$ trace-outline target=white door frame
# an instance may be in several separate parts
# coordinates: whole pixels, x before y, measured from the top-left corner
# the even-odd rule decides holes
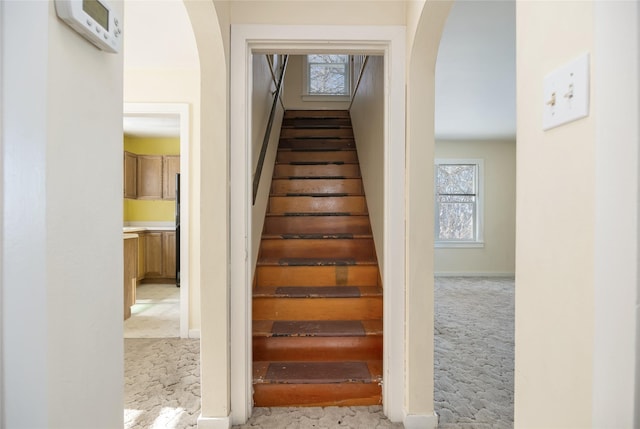
[[[174,115],[179,118],[180,158],[180,166],[181,176],[180,181],[181,195],[185,203],[181,204],[180,209],[181,232],[180,249],[180,265],[181,269],[180,278],[180,338],[189,338],[189,321],[190,317],[189,294],[189,199],[189,167],[190,155],[189,151],[190,143],[189,126],[190,122],[189,113],[189,105],[185,103],[124,103],[123,110],[123,116],[132,115],[159,116]],[[193,332],[191,336],[199,337],[198,332]]]
[[[384,412],[393,421],[404,420],[405,396],[405,228],[405,39],[405,26],[352,26],[232,25],[231,33],[230,140],[230,290],[231,413],[233,424],[242,424],[250,417],[252,406],[252,336],[251,291],[252,286],[251,247],[251,222],[252,170],[251,135],[252,53],[296,53],[303,54],[330,49],[332,53],[356,53],[384,55],[385,102],[384,219],[384,246],[382,254],[385,269],[383,275],[384,294],[383,397]]]

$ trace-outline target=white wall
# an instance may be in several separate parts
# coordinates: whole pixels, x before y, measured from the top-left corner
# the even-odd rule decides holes
[[[594,48],[594,2],[519,2],[517,6],[517,185],[515,367],[515,426],[521,428],[592,428],[593,382],[594,285],[595,225],[596,118],[599,100],[593,84],[599,77],[593,73],[593,63],[599,54]],[[542,128],[543,80],[548,73],[585,52],[591,53],[591,109],[588,117],[545,132]]]
[[[384,273],[384,260],[383,256],[384,242],[384,213],[385,129],[384,56],[370,56],[363,73],[360,85],[357,92],[350,112],[363,181],[379,266],[382,274]]]
[[[483,208],[484,230],[484,248],[435,248],[435,275],[513,275],[515,271],[515,206],[516,184],[516,142],[510,141],[480,140],[482,141],[436,141],[435,157],[445,159],[482,159],[484,166],[483,189],[481,196]]]
[[[254,54],[252,63],[253,67],[252,116],[252,174],[255,173],[273,101],[272,92],[276,87],[271,74],[267,60],[265,55]],[[255,270],[270,190],[271,180],[273,173],[277,151],[280,132],[284,110],[278,101],[271,131],[255,204],[252,208],[252,237],[251,241],[252,247],[252,278]]]
[[[597,55],[594,64],[596,106],[594,112],[597,116],[596,143],[596,170],[595,285],[593,381],[593,427],[634,428],[640,427],[640,295],[638,275],[639,248],[638,205],[640,122],[640,6],[638,2],[597,2],[595,6],[595,34]],[[624,93],[625,97],[618,97],[617,93]]]
[[[2,134],[3,156],[4,213],[2,259],[3,263],[2,282],[4,427],[104,428],[123,427],[122,274],[123,270],[121,181],[122,175],[121,142],[122,136],[122,55],[106,53],[97,49],[56,17],[53,2],[3,2],[2,31],[3,80],[2,85],[3,125]],[[113,2],[115,9],[122,15],[122,3]],[[33,33],[34,25],[41,30]]]

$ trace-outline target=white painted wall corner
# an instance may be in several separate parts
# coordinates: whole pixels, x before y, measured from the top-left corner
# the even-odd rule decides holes
[[[428,414],[407,414],[405,417],[403,422],[405,429],[436,429],[438,425],[438,416],[436,412]]]
[[[231,420],[230,416],[222,417],[204,417],[200,415],[197,421],[197,425],[198,429],[231,429]]]

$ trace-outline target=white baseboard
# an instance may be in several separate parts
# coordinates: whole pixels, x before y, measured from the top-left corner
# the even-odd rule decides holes
[[[403,424],[405,429],[436,429],[438,425],[438,416],[435,412],[428,414],[407,414],[404,419]]]
[[[197,429],[232,429],[231,420],[230,416],[222,417],[204,417],[200,415],[197,420]]]
[[[434,275],[436,277],[515,277],[515,273],[509,272],[435,272]]]
[[[197,339],[201,338],[200,337],[200,330],[198,329],[192,329],[188,331],[188,338]]]

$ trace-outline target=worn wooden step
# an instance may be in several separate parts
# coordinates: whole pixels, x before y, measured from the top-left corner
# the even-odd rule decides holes
[[[351,234],[355,237],[359,235],[371,235],[371,229],[368,216],[364,215],[356,216],[300,216],[266,215],[263,231],[263,235],[268,236],[287,234]]]
[[[277,154],[276,162],[279,163],[304,162],[333,162],[354,163],[358,162],[357,152],[354,150],[328,151],[300,151],[280,150]]]
[[[302,298],[354,298],[364,296],[382,296],[382,289],[378,286],[328,286],[258,286],[253,289],[253,296],[258,297]]]
[[[269,206],[268,211],[273,214],[294,213],[320,213],[324,212],[337,213],[367,213],[367,209],[365,197],[361,196],[273,196],[269,198]]]
[[[327,151],[333,151],[345,149],[355,149],[355,142],[353,139],[345,138],[280,138],[279,143],[279,149],[294,149],[300,151],[304,150],[316,152]]]
[[[266,297],[253,297],[253,317],[257,320],[374,320],[382,318],[382,297],[336,298],[288,298]]]
[[[329,362],[272,362],[256,361],[253,366],[254,374],[254,406],[340,406],[379,405],[381,401],[381,391],[382,365],[381,361]]]
[[[252,343],[254,360],[261,361],[329,361],[382,359],[382,320],[358,321],[285,321],[253,320],[253,338]]]
[[[259,265],[256,268],[255,279],[257,286],[337,286],[341,285],[360,286],[364,286],[378,284],[378,269],[377,265],[333,266],[293,266],[271,265]]]
[[[349,110],[286,110],[284,114],[284,119],[301,118],[350,118]]]
[[[307,178],[318,177],[327,178],[331,177],[340,178],[356,178],[360,177],[360,170],[358,164],[339,164],[315,165],[277,164],[274,168],[273,178],[287,178],[294,177]]]
[[[372,238],[358,238],[354,239],[295,239],[291,240],[275,239],[263,239],[261,243],[258,257],[259,265],[269,261],[278,261],[282,259],[328,259],[353,260],[357,263],[376,263],[376,257],[375,247]]]
[[[271,190],[272,195],[278,195],[294,193],[346,193],[352,195],[363,195],[364,191],[361,178],[343,179],[290,179],[272,179]]]
[[[353,132],[351,127],[320,128],[285,128],[281,128],[280,139],[299,138],[304,138],[308,137],[317,138],[346,138],[353,139]]]
[[[282,128],[317,128],[340,127],[351,127],[351,120],[347,117],[309,117],[305,118],[299,117],[294,118],[283,118]]]

